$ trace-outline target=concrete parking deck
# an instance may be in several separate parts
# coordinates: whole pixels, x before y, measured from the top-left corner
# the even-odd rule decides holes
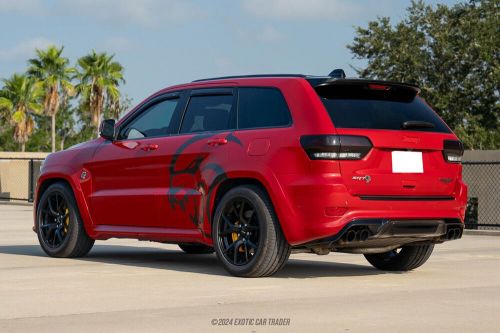
[[[439,245],[426,265],[415,271],[407,273],[386,273],[373,269],[361,255],[333,254],[321,256],[303,254],[293,255],[285,268],[274,277],[257,279],[234,278],[226,274],[214,255],[186,255],[175,246],[128,240],[111,240],[97,243],[87,258],[79,259],[52,259],[43,253],[32,230],[31,207],[0,204],[0,332],[127,332],[131,331],[194,332],[279,332],[283,331],[318,332],[498,332],[500,328],[500,237],[466,235],[462,240]],[[281,323],[289,326],[271,326],[272,318],[285,318]]]

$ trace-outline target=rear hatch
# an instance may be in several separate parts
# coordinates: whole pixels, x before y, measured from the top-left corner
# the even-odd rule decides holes
[[[335,127],[339,153],[334,159],[339,160],[342,177],[352,195],[356,195],[368,200],[408,198],[418,200],[442,200],[451,199],[461,172],[460,162],[463,151],[462,145],[438,115],[418,96],[419,90],[416,86],[381,81],[347,80],[335,80],[318,85],[315,89],[322,101]],[[329,155],[318,155],[325,157]]]

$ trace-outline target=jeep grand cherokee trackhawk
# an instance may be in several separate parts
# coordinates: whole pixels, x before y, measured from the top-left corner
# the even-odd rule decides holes
[[[334,70],[330,76],[282,75],[255,75],[206,79],[164,89],[146,99],[119,121],[106,120],[101,123],[99,138],[50,155],[43,164],[37,187],[34,230],[44,251],[53,257],[79,257],[88,254],[96,239],[127,238],[177,244],[186,253],[216,253],[225,268],[234,275],[248,277],[270,276],[283,267],[292,251],[326,254],[332,251],[362,254],[377,269],[405,271],[419,267],[429,258],[435,244],[462,237],[467,188],[461,178],[462,144],[442,120],[419,95],[418,86],[403,83],[345,78],[343,70]]]

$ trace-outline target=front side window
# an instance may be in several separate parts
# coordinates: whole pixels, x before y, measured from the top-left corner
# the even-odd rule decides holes
[[[279,90],[274,88],[238,88],[238,129],[260,128],[271,127],[279,127],[291,124],[290,115],[285,99]]]
[[[182,124],[180,133],[192,133],[208,131],[217,131],[231,129],[231,113],[233,102],[233,95],[206,95],[204,96],[194,96],[190,99]]]
[[[140,114],[140,115],[129,123],[124,129],[120,131],[120,139],[138,139],[151,137],[166,136],[170,134],[170,127],[172,118],[178,103],[180,99],[176,98],[162,101],[151,106]]]

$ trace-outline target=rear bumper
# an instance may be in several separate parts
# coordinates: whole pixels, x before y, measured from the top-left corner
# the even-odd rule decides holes
[[[396,196],[359,197],[351,194],[339,175],[335,174],[307,175],[288,175],[279,177],[283,193],[282,199],[286,202],[287,211],[279,207],[278,212],[286,211],[280,217],[281,225],[288,242],[293,246],[298,246],[337,235],[349,224],[361,220],[420,221],[439,220],[447,221],[452,220],[463,224],[467,199],[467,187],[461,180],[457,181],[454,191],[449,195],[441,197],[416,195],[409,191]]]
[[[459,220],[449,219],[427,220],[399,220],[377,219],[361,219],[349,223],[338,233],[332,236],[304,244],[302,247],[311,248],[327,248],[334,251],[356,253],[370,253],[385,252],[405,245],[414,244],[434,244],[461,238],[463,231],[463,223]]]

